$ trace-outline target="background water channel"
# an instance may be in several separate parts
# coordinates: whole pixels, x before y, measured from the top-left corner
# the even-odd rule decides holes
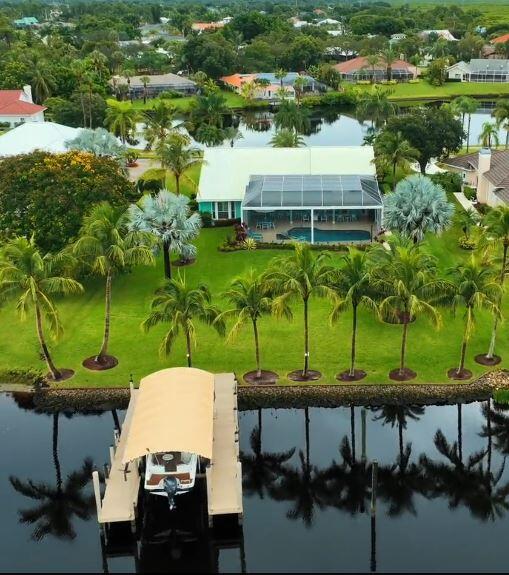
[[[173,572],[212,571],[226,572],[385,571],[506,571],[505,546],[507,539],[509,496],[509,471],[503,467],[509,447],[509,412],[494,410],[487,412],[488,403],[404,409],[366,410],[365,442],[362,431],[362,408],[322,408],[249,411],[240,413],[240,435],[244,472],[244,518],[243,537],[230,542],[229,548],[217,546],[203,533],[188,527],[199,523],[183,502],[180,516],[170,517],[162,500],[148,509],[151,521],[138,534],[137,555],[124,549],[114,557],[102,553],[90,482],[80,482],[80,473],[88,457],[100,468],[107,459],[114,426],[113,412],[90,414],[38,414],[29,403],[0,393],[0,571],[119,572],[132,571]],[[376,517],[373,522],[370,513],[370,465],[375,458],[380,465]],[[400,429],[397,417],[407,414]],[[440,429],[445,442],[435,436]]]

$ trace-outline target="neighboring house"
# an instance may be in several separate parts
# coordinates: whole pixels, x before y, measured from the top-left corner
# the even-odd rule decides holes
[[[505,59],[473,59],[468,63],[461,61],[447,68],[447,74],[449,79],[454,80],[458,80],[464,82],[470,82],[481,83],[492,82],[505,83],[509,82],[509,60]]]
[[[150,80],[146,87],[148,97],[154,97],[165,91],[174,91],[183,94],[194,94],[197,88],[195,82],[186,77],[176,74],[169,73],[160,75],[147,75]],[[113,76],[109,83],[115,91],[119,85],[128,85],[132,98],[142,98],[145,90],[142,79],[145,76],[132,76],[129,80],[125,77],[121,76]]]
[[[492,150],[484,148],[477,152],[448,159],[443,162],[451,171],[461,174],[465,184],[477,189],[477,200],[481,203],[494,207],[501,205],[509,205],[509,150]]]
[[[390,40],[393,42],[397,42],[403,40],[407,38],[407,35],[403,33],[394,33],[396,34],[392,34]]]
[[[81,130],[80,128],[74,128],[51,122],[28,122],[15,128],[0,136],[0,158],[10,156],[21,154],[27,154],[36,150],[40,150],[55,153],[67,152],[67,148],[65,142],[76,138]]]
[[[306,83],[303,92],[308,94],[323,91],[325,90],[325,86],[310,76],[306,75],[302,75],[295,72],[290,72],[281,80],[272,73],[235,74],[219,78],[223,83],[231,88],[238,93],[242,94],[242,87],[257,80],[264,80],[267,84],[257,86],[254,93],[254,99],[271,100],[275,100],[280,98],[279,93],[282,85],[286,92],[286,98],[295,99],[295,90],[293,86],[297,78],[302,77]]]
[[[456,39],[449,30],[446,29],[442,30],[425,30],[421,31],[418,35],[421,39],[427,40],[430,35],[436,35],[438,38],[449,41],[457,41],[457,37]]]
[[[220,147],[206,148],[199,182],[197,199],[200,212],[209,212],[215,220],[238,218],[242,220],[257,237],[266,241],[306,238],[310,241],[342,241],[340,231],[349,230],[348,239],[369,241],[381,228],[383,203],[376,179],[373,148],[369,146],[347,147],[329,147],[296,148],[240,148]],[[325,239],[331,232],[335,233],[334,238]]]
[[[341,23],[337,20],[329,18],[328,18],[321,20],[316,23],[317,26],[326,26],[337,25]]]
[[[293,26],[294,28],[298,29],[309,25],[309,22],[302,20],[296,17],[293,17],[289,19],[289,21]]]
[[[191,27],[193,31],[200,33],[204,31],[215,30],[219,29],[224,27],[225,23],[226,22],[220,21],[216,22],[194,22]]]
[[[22,17],[24,18],[17,19],[13,21],[14,26],[18,28],[26,28],[35,27],[39,25],[39,22],[37,18],[33,17]]]
[[[0,90],[0,124],[7,124],[11,127],[27,122],[44,122],[44,111],[48,108],[33,103],[32,96],[31,87],[27,85],[21,90]]]
[[[324,51],[324,55],[329,57],[333,57],[339,61],[343,61],[350,60],[358,56],[358,52],[354,50],[348,49],[344,49],[338,46],[333,46],[331,47],[326,47]]]
[[[381,57],[380,62],[374,67],[368,64],[367,57],[359,56],[359,57],[334,65],[334,68],[340,73],[342,78],[347,81],[370,80],[374,77],[375,81],[387,80],[387,66]],[[396,80],[404,80],[415,79],[418,74],[417,67],[403,60],[396,60],[391,66],[392,73],[391,74],[392,78]]]

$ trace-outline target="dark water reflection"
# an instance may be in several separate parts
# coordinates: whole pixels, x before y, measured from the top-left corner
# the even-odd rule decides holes
[[[509,502],[509,471],[505,469],[505,456],[509,451],[509,413],[488,409],[487,403],[419,408],[272,410],[241,412],[240,417],[244,475],[244,538],[219,549],[200,527],[198,511],[203,502],[197,497],[181,505],[180,515],[169,518],[165,507],[156,503],[146,508],[138,541],[103,561],[90,482],[86,483],[92,463],[102,468],[112,436],[115,414],[42,414],[18,407],[12,398],[0,394],[0,502],[3,516],[0,528],[0,570],[5,571],[171,571],[249,571],[463,571],[506,571],[504,550]],[[374,459],[379,463],[376,516],[371,514],[371,472]]]

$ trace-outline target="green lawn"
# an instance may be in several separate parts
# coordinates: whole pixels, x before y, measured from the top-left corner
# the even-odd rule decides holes
[[[489,83],[470,83],[450,82],[438,87],[432,86],[423,79],[418,83],[414,84],[406,83],[402,83],[391,86],[382,86],[393,91],[390,97],[391,100],[398,101],[404,100],[409,102],[414,100],[451,99],[458,96],[487,97],[497,98],[502,95],[509,95],[509,84]],[[356,85],[355,88],[362,91],[371,89],[370,85]]]
[[[193,193],[197,193],[201,169],[201,165],[195,165],[186,172],[185,176],[181,177],[180,184],[180,192],[185,195],[189,196]],[[155,179],[159,179],[162,168],[149,168],[143,175],[146,179],[150,179],[152,175]],[[169,171],[166,176],[166,187],[171,191],[175,191],[175,178]]]
[[[103,313],[103,285],[101,281],[88,281],[84,296],[65,299],[58,304],[66,333],[60,341],[51,345],[57,365],[76,369],[76,376],[65,383],[65,387],[108,386],[126,386],[132,373],[135,380],[163,367],[185,365],[185,354],[182,340],[169,358],[159,358],[158,349],[164,328],[160,327],[145,336],[140,329],[140,323],[146,316],[152,293],[162,280],[162,266],[159,260],[157,266],[140,268],[115,280],[113,292],[111,352],[121,360],[117,369],[101,373],[90,372],[81,367],[81,360],[98,351],[101,342]],[[419,372],[415,383],[442,383],[448,381],[444,373],[458,361],[462,328],[462,313],[455,319],[445,310],[442,330],[436,333],[425,320],[419,319],[409,328],[408,366]],[[198,257],[196,264],[182,269],[190,282],[207,282],[220,307],[226,306],[219,296],[234,276],[252,267],[265,269],[273,257],[285,252],[274,250],[226,253],[219,252],[216,247],[231,229],[204,229],[197,243]],[[346,312],[340,323],[331,328],[328,323],[329,303],[315,298],[311,303],[311,366],[324,372],[321,383],[335,384],[334,374],[348,366],[351,315]],[[360,316],[358,347],[358,365],[368,371],[367,383],[389,383],[387,372],[398,365],[401,326],[380,323],[370,313],[362,312]],[[302,365],[302,318],[300,305],[296,305],[294,322],[267,317],[260,324],[263,366],[281,373],[281,384],[286,384],[285,373]],[[0,340],[0,371],[3,381],[9,381],[8,370],[44,370],[44,366],[37,356],[38,349],[33,318],[23,323],[18,321],[12,302],[0,314],[0,324],[4,326],[3,336]],[[234,343],[228,344],[207,327],[198,326],[195,366],[216,372],[235,371],[239,376],[254,367],[252,332],[247,328]],[[429,249],[438,256],[442,269],[448,268],[467,254],[457,249],[456,232],[450,231],[440,238],[429,237]],[[467,366],[478,376],[484,370],[472,361],[473,354],[487,350],[491,320],[484,314],[479,314],[477,330],[469,350]],[[497,348],[506,357],[502,367],[509,367],[507,326],[502,324]],[[337,262],[339,255],[330,256]]]

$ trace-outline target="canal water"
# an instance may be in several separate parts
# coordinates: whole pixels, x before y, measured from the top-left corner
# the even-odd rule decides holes
[[[39,414],[28,401],[0,393],[0,571],[101,572],[177,572],[210,571],[228,572],[385,571],[507,571],[506,549],[509,501],[509,471],[503,466],[509,449],[509,412],[489,409],[487,403],[417,408],[366,410],[346,407],[249,411],[240,413],[240,436],[244,476],[244,533],[226,541],[214,541],[198,528],[189,501],[182,500],[180,514],[172,517],[161,499],[146,506],[136,541],[131,541],[128,531],[121,539],[124,545],[111,549],[101,547],[89,474],[92,464],[100,468],[107,459],[114,427],[114,412]],[[371,469],[374,460],[378,462],[376,513],[371,513]]]

